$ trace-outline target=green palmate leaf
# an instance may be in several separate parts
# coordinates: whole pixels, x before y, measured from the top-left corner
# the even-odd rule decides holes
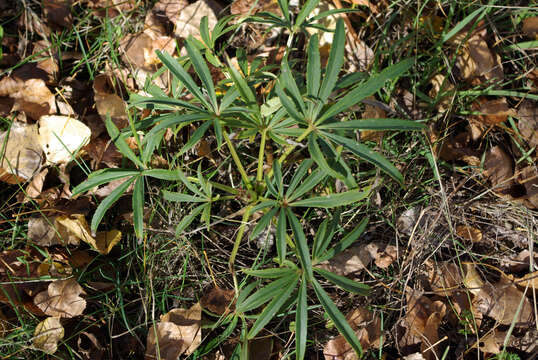
[[[209,96],[210,102],[214,111],[217,111],[218,107],[217,106],[216,95],[212,78],[211,74],[208,67],[201,54],[194,44],[192,34],[185,43],[185,46],[195,71],[202,82],[203,85]]]
[[[317,128],[327,130],[329,129],[334,130],[399,130],[405,131],[408,130],[422,130],[426,128],[424,124],[413,121],[397,119],[364,119],[362,120],[356,120],[337,122],[322,124]]]
[[[307,95],[317,98],[320,85],[321,65],[320,61],[319,42],[318,34],[314,34],[310,39],[308,49],[308,57],[306,78],[307,86]]]
[[[216,348],[217,346],[230,337],[237,326],[238,321],[239,317],[237,316],[233,316],[230,322],[226,328],[220,333],[215,337],[208,341],[207,344],[202,345],[200,356],[203,356],[207,354],[212,350]]]
[[[190,150],[193,146],[197,144],[204,135],[213,122],[209,121],[205,121],[207,122],[202,123],[194,132],[189,139],[187,143],[183,146],[179,152],[180,156],[181,155]]]
[[[316,258],[320,253],[319,249],[322,245],[327,237],[327,229],[329,221],[329,218],[325,218],[320,225],[317,230],[314,237],[314,242],[312,248],[312,255],[313,259],[317,259]]]
[[[144,164],[147,164],[154,152],[160,144],[165,132],[165,130],[161,130],[161,131],[151,136],[147,137],[144,138],[143,147],[142,160]]]
[[[382,88],[387,80],[392,80],[397,78],[406,72],[414,63],[414,59],[410,58],[402,61],[385,69],[381,73],[372,76],[362,84],[360,84],[339,100],[322,114],[322,116],[315,123],[320,124],[325,120],[330,118],[346,110],[360,101],[376,92],[381,88]]]
[[[276,230],[276,243],[278,258],[280,263],[282,263],[286,256],[286,232],[287,228],[286,215],[285,211],[281,208],[278,219]]]
[[[332,45],[330,52],[325,74],[319,93],[319,97],[324,104],[326,102],[334,87],[338,79],[338,74],[339,74],[344,61],[345,39],[345,28],[343,20],[340,18],[337,23]]]
[[[186,194],[176,192],[172,192],[164,190],[163,192],[163,196],[165,200],[177,202],[207,202],[210,200],[202,197],[198,197]]]
[[[346,180],[347,174],[338,171],[329,165],[326,159],[326,155],[322,151],[318,143],[319,137],[313,133],[309,135],[308,143],[308,147],[311,157],[322,170],[328,175],[341,180]]]
[[[314,263],[317,263],[316,260],[320,255],[324,253],[327,248],[332,240],[334,235],[338,229],[340,216],[340,211],[336,211],[331,220],[326,219],[321,225],[325,224],[325,227],[321,229],[321,233],[319,239],[315,239],[313,250],[313,255]]]
[[[278,4],[283,15],[287,22],[290,23],[290,16],[288,0],[277,0]]]
[[[401,184],[403,184],[403,177],[396,167],[380,154],[375,152],[367,146],[350,139],[337,135],[323,132],[323,135],[337,143],[344,146],[347,149],[359,157],[375,165],[399,182]]]
[[[315,264],[331,259],[335,255],[340,252],[352,245],[365,230],[369,220],[368,218],[365,218],[334,247],[325,252],[330,242],[328,242],[315,253],[320,255],[315,257]]]
[[[158,169],[151,169],[147,170],[143,170],[142,175],[151,177],[162,180],[174,181],[178,181],[181,179],[179,173],[180,175],[180,171],[178,169],[174,170]]]
[[[304,122],[304,115],[300,114],[292,100],[285,94],[279,82],[277,82],[275,88],[276,93],[279,98],[282,105],[290,116],[297,121],[305,123]]]
[[[355,333],[347,321],[345,317],[339,310],[331,299],[323,289],[317,280],[313,278],[312,284],[317,296],[326,312],[334,323],[336,327],[342,335],[347,341],[359,356],[359,359],[362,355],[363,351],[360,343],[355,334]]]
[[[200,23],[200,27],[199,29],[201,37],[206,46],[211,49],[212,47],[211,38],[210,38],[208,22],[208,18],[207,16],[203,16]]]
[[[202,204],[192,210],[190,214],[182,218],[180,222],[177,226],[175,232],[176,236],[180,236],[183,231],[193,222],[196,217],[197,216],[203,211],[205,207],[209,206],[209,204]]]
[[[129,178],[115,189],[100,203],[95,212],[92,218],[91,224],[91,228],[92,234],[96,232],[98,226],[107,210],[115,203],[133,182],[135,180],[139,177],[133,176]]]
[[[258,222],[252,231],[250,237],[252,239],[257,237],[262,231],[268,227],[272,219],[276,214],[279,209],[277,208],[272,208],[258,220]]]
[[[313,277],[312,267],[310,254],[309,252],[307,240],[300,223],[297,217],[293,214],[289,208],[286,208],[286,213],[292,229],[294,236],[297,254],[299,259],[301,263],[302,268],[309,282]]]
[[[303,276],[299,289],[297,301],[296,318],[295,322],[296,324],[296,360],[303,360],[305,356],[308,331],[308,317],[307,294],[307,281]]]
[[[201,113],[208,113],[206,110],[188,102],[177,99],[170,98],[157,96],[151,97],[143,97],[139,95],[135,94],[131,96],[131,103],[134,105],[142,105],[147,104],[158,105],[162,105],[164,106],[155,107],[162,110],[175,110],[179,107],[195,111]]]
[[[319,0],[307,0],[306,2],[301,9],[295,21],[295,27],[300,27],[308,16],[309,15],[311,14],[314,9],[315,9],[319,2]]]
[[[177,114],[168,114],[161,116],[162,120],[157,124],[148,132],[147,136],[153,136],[162,130],[174,127],[176,125],[184,125],[189,124],[195,121],[201,121],[210,119],[207,113],[197,113],[193,114],[185,114],[181,115]]]
[[[284,186],[283,182],[283,178],[281,170],[280,163],[276,160],[273,164],[274,177],[279,196],[283,196],[283,186]]]
[[[275,200],[265,200],[256,205],[252,207],[251,212],[254,213],[257,211],[262,210],[268,207],[272,207],[279,206],[277,201]]]
[[[228,60],[228,67],[229,73],[241,97],[246,104],[251,108],[258,109],[258,106],[255,95],[251,89],[247,82],[235,67]]]
[[[158,57],[174,76],[178,78],[189,91],[193,95],[208,109],[212,108],[211,104],[207,101],[200,89],[196,84],[192,78],[188,73],[171,55],[166,52],[162,52],[158,50],[156,52]]]
[[[136,237],[140,240],[143,238],[143,228],[144,222],[143,218],[144,214],[144,176],[139,176],[135,183],[133,193],[132,199],[133,215],[133,219],[134,229]]]
[[[293,269],[285,267],[284,268],[273,268],[257,270],[245,269],[244,272],[248,275],[260,278],[280,278],[291,275],[296,273],[296,269]]]
[[[144,168],[144,164],[140,160],[129,147],[119,130],[116,126],[111,119],[108,114],[105,123],[108,133],[115,145],[121,153],[135,164],[141,168]]]
[[[141,171],[135,170],[116,169],[108,168],[106,169],[99,170],[89,175],[87,180],[75,187],[72,191],[72,195],[74,196],[87,191],[97,186],[116,180],[123,178],[140,174]]]
[[[366,198],[370,193],[369,189],[365,191],[360,191],[357,189],[350,191],[324,196],[310,198],[297,201],[289,204],[289,206],[298,207],[310,207],[331,208],[348,205],[358,202]]]
[[[303,160],[295,172],[291,180],[288,188],[286,192],[286,197],[290,198],[290,196],[295,190],[312,165],[313,161],[310,159],[305,159],[307,160]]]
[[[288,198],[289,201],[292,201],[300,197],[312,189],[322,181],[326,176],[322,170],[318,168],[311,173],[296,189]]]
[[[265,176],[265,180],[267,187],[267,189],[271,195],[272,195],[276,198],[280,197],[279,196],[279,194],[273,182],[274,178],[272,179],[270,179],[266,174]]]
[[[228,89],[223,97],[222,97],[220,105],[220,111],[221,113],[225,110],[241,95],[239,91],[238,91],[236,87],[235,87],[231,89]]]
[[[326,270],[320,268],[314,267],[314,271],[322,276],[329,281],[341,288],[347,291],[364,296],[369,295],[370,287],[364,284],[354,281],[343,276],[338,275]]]
[[[296,287],[299,276],[300,275],[296,274],[292,276],[292,280],[284,286],[277,292],[272,296],[274,296],[270,303],[267,305],[249,331],[248,335],[248,339],[254,338],[277,313],[284,304],[288,299]]]
[[[281,294],[282,289],[291,283],[296,281],[298,275],[294,272],[292,273],[286,274],[277,280],[274,281],[254,293],[240,303],[238,301],[237,312],[246,312],[255,309],[264,304],[272,298]]]
[[[321,12],[321,13],[312,17],[307,20],[309,24],[305,26],[311,27],[315,27],[312,23],[316,21],[332,15],[343,13],[349,13],[353,12],[360,11],[359,9],[350,9],[345,8],[341,9],[333,9]]]
[[[300,92],[298,87],[293,76],[290,68],[286,58],[284,58],[282,62],[280,80],[284,88],[288,90],[294,102],[300,109],[303,114],[306,108]]]

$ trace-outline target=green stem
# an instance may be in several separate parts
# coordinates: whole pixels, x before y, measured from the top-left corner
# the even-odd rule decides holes
[[[265,148],[267,133],[266,129],[264,129],[261,134],[261,141],[258,158],[257,176],[256,179],[259,184],[263,179],[263,172],[264,158]]]
[[[245,170],[231,141],[226,131],[223,128],[223,136],[225,140],[231,155],[236,166],[241,175],[243,182],[244,182],[247,189],[252,190],[252,185]]]
[[[233,278],[234,286],[237,294],[239,289],[237,280],[234,268],[235,260],[242,238],[246,229],[247,223],[250,217],[251,210],[253,205],[248,205],[245,209],[245,211],[243,215],[241,224],[234,243],[234,246],[231,253],[229,261],[229,269],[232,274]]]

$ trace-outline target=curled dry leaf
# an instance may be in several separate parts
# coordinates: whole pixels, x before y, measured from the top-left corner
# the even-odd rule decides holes
[[[175,22],[175,36],[185,39],[191,35],[197,39],[201,39],[200,32],[200,25],[201,19],[205,16],[207,16],[209,30],[211,31],[217,23],[217,15],[221,10],[221,6],[216,2],[212,0],[197,0],[197,1],[183,8]]]
[[[17,78],[5,77],[0,82],[0,96],[8,96],[14,100],[13,106],[11,111],[21,111],[34,120],[38,120],[41,116],[55,113],[56,109],[55,98],[42,79],[34,79],[22,80]]]
[[[50,316],[71,318],[82,314],[86,306],[86,300],[79,296],[83,293],[83,289],[73,278],[65,280],[57,280],[50,283],[47,290],[39,293],[35,296],[34,301],[35,305],[41,309],[46,314]]]
[[[476,111],[479,111],[480,115],[473,116],[471,119],[487,126],[494,125],[498,124],[507,120],[508,116],[514,117],[517,115],[514,109],[510,108],[506,100],[503,96],[502,98],[492,100],[488,100],[482,99],[479,105],[474,106]]]
[[[145,21],[145,28],[158,35],[168,35],[168,28],[172,27],[176,22],[180,14],[182,9],[188,5],[188,1],[184,0],[159,0],[153,7],[146,16]]]
[[[364,308],[357,308],[347,315],[346,318],[355,333],[361,344],[363,351],[373,348],[379,348],[381,334],[381,320],[379,316]],[[323,352],[325,360],[357,360],[359,359],[354,351],[341,334],[335,338],[327,342],[324,348]]]
[[[74,159],[77,151],[89,142],[91,135],[91,130],[83,123],[73,118],[66,116],[50,115],[52,116],[42,116],[39,121],[39,139],[42,149],[45,153],[48,163],[55,164],[65,164]]]
[[[531,289],[538,289],[538,271],[534,271],[536,272],[530,273],[517,280],[516,283],[520,288],[524,288],[528,286]]]
[[[105,232],[98,232],[94,238],[91,233],[89,226],[83,214],[72,214],[53,217],[30,218],[28,226],[28,236],[32,241],[41,246],[46,246],[61,245],[65,246],[70,245],[79,245],[81,241],[85,242],[92,246],[95,250],[104,255],[108,254],[112,249],[121,239],[121,232],[117,230],[113,230]]]
[[[513,181],[511,179],[514,173],[513,166],[513,160],[500,146],[496,146],[491,148],[486,155],[484,166],[484,173],[491,182],[496,191],[501,191],[510,187]]]
[[[12,184],[28,181],[38,170],[41,164],[42,156],[41,148],[39,142],[37,126],[35,125],[22,124],[18,122],[13,122],[8,135],[7,131],[0,134],[0,144],[3,144],[0,148],[0,180]],[[6,142],[6,136],[8,137]]]
[[[122,97],[117,94],[126,94],[126,90],[115,80],[115,78],[107,74],[100,74],[95,77],[93,85],[94,94],[94,98],[97,110],[103,121],[106,120],[107,116],[110,116],[113,121],[118,128],[121,129],[129,125],[128,124],[126,109],[126,104]]]
[[[200,300],[200,304],[202,308],[206,309],[213,313],[220,315],[226,314],[234,309],[234,305],[232,303],[234,300],[235,291],[233,289],[225,290],[218,287],[212,287],[209,292],[205,293]]]
[[[523,20],[522,31],[524,34],[531,38],[534,38],[538,40],[538,17],[536,16],[534,17],[530,17]]]
[[[54,354],[57,350],[58,346],[58,342],[64,337],[64,329],[60,322],[59,317],[49,317],[39,323],[36,327],[34,332],[33,345],[38,349],[48,354]]]
[[[421,344],[421,351],[426,359],[434,359],[442,353],[442,342],[439,342],[438,328],[446,313],[446,306],[441,300],[433,301],[427,297],[412,290],[407,290],[407,311],[403,318],[402,325],[405,329],[405,333],[399,341],[401,347],[405,347],[417,344]],[[437,345],[432,347],[435,343]]]
[[[170,37],[155,34],[151,30],[147,29],[143,32],[138,34],[128,34],[121,42],[120,49],[123,53],[123,58],[124,62],[131,64],[134,69],[140,69],[153,72],[157,70],[157,66],[161,63],[155,52],[157,50],[167,52],[172,55],[175,51],[176,43],[174,39]]]
[[[161,321],[155,324],[148,332],[146,352],[145,359],[155,359],[159,358],[167,360],[175,360],[182,354],[189,355],[201,344],[201,307],[198,302],[189,309],[174,309],[161,317]]]
[[[528,100],[524,100],[520,105],[517,111],[518,124],[518,128],[523,138],[526,140],[530,147],[534,147],[538,146],[538,103],[534,101]]]
[[[460,225],[456,227],[456,235],[468,241],[474,242],[478,242],[482,241],[483,236],[481,231],[480,230],[470,226]]]
[[[54,25],[60,27],[67,28],[71,26],[73,21],[73,17],[71,13],[72,1],[70,0],[43,0],[43,9],[49,25]]]

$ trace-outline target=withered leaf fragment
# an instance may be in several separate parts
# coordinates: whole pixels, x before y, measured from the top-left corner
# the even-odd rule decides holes
[[[7,131],[0,134],[0,180],[12,184],[19,182],[25,182],[31,179],[41,165],[42,157],[42,152],[39,142],[37,126],[35,124],[31,125],[13,122],[8,135]],[[6,135],[8,137],[6,142]]]
[[[233,307],[232,303],[234,299],[235,291],[232,289],[228,290],[222,289],[219,287],[212,287],[210,291],[204,294],[200,300],[200,303],[203,308],[208,310],[215,314],[222,315],[229,312]]]
[[[37,294],[34,299],[34,303],[46,314],[50,316],[59,317],[71,318],[82,314],[86,306],[86,300],[79,296],[84,292],[82,288],[73,278],[65,280],[57,280],[50,283],[47,290]]]
[[[38,349],[48,354],[54,354],[57,350],[58,346],[58,342],[64,337],[64,329],[60,322],[59,317],[49,317],[39,323],[36,327],[34,332],[33,345]]]
[[[50,115],[52,116],[42,116],[39,121],[39,139],[42,149],[45,153],[48,163],[55,164],[65,164],[74,159],[77,151],[89,142],[91,135],[91,130],[83,123],[73,118],[66,116]]]

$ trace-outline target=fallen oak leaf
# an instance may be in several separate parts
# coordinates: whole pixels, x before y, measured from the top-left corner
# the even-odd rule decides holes
[[[50,316],[71,318],[75,316],[81,315],[86,307],[86,300],[79,296],[84,293],[83,289],[72,277],[71,279],[61,280],[57,280],[50,283],[47,290],[39,293],[34,298],[34,304],[38,307],[46,314]]]
[[[33,345],[38,349],[48,354],[54,354],[57,350],[58,346],[58,342],[64,337],[64,329],[60,322],[59,317],[49,317],[39,323],[36,327],[34,332]]]

